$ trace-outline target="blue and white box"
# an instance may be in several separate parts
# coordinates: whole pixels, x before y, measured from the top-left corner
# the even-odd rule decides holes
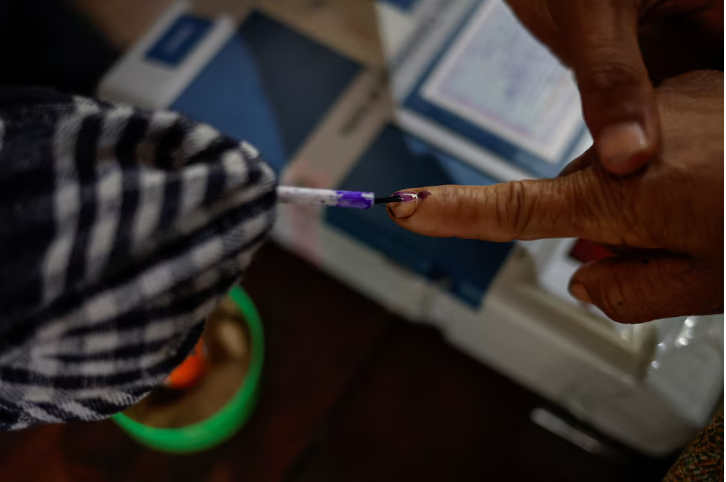
[[[340,54],[342,50],[313,39],[266,11],[253,10],[239,23],[226,15],[213,19],[196,15],[183,3],[176,3],[104,78],[97,93],[103,98],[144,108],[177,110],[257,147],[286,185],[375,191],[383,196],[408,187],[443,184],[486,185],[507,180],[553,176],[590,142],[580,114],[579,98],[570,74],[525,32],[500,0],[378,0],[375,5],[389,70],[388,77],[377,66]],[[518,245],[454,239],[435,239],[416,236],[391,223],[383,209],[360,211],[280,205],[274,240],[408,319],[437,325],[454,345],[554,402],[612,437],[653,456],[668,453],[692,437],[714,402],[707,396],[694,400],[684,395],[697,392],[681,374],[661,369],[655,378],[643,378],[659,335],[653,325],[629,326],[619,331],[609,322],[565,301],[560,284],[577,267],[565,258],[571,241],[542,243],[531,254]],[[542,275],[558,283],[557,289],[543,289]],[[701,380],[723,379],[722,371],[702,375]],[[695,355],[682,355],[693,362]]]

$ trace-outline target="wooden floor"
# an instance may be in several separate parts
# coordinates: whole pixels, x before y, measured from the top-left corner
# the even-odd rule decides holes
[[[44,426],[22,432],[0,434],[0,481],[84,482],[89,481],[219,482],[436,481],[659,481],[667,465],[644,460],[617,466],[596,458],[529,422],[530,411],[541,403],[540,398],[454,349],[434,329],[402,321],[289,253],[268,245],[257,259],[244,284],[262,313],[266,334],[266,362],[260,404],[248,426],[223,446],[195,456],[169,456],[138,446],[110,421],[62,426]]]

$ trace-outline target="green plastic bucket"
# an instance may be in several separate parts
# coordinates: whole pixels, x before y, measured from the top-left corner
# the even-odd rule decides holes
[[[240,310],[247,324],[252,353],[247,374],[241,386],[228,403],[212,416],[200,422],[180,428],[159,428],[147,426],[121,413],[116,414],[111,418],[135,440],[146,446],[162,452],[181,454],[204,451],[224,442],[235,434],[248,420],[255,408],[264,357],[264,344],[263,331],[260,316],[253,302],[241,287],[235,286],[228,295]]]

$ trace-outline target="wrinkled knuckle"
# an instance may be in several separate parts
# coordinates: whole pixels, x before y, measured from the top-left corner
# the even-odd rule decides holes
[[[592,204],[591,199],[594,194],[591,186],[588,186],[581,174],[568,179],[569,189],[573,194],[573,199],[577,200],[569,205],[568,220],[576,232],[581,232],[585,231],[588,223],[598,218],[592,210]]]
[[[599,233],[603,231],[603,226],[610,208],[607,198],[607,194],[602,185],[592,176],[583,172],[578,172],[567,180],[568,184],[567,189],[572,195],[572,202],[568,204],[568,222],[573,228],[575,232]]]
[[[497,217],[500,225],[510,239],[526,239],[527,226],[529,225],[532,211],[527,194],[526,196],[527,189],[523,181],[515,181],[506,184],[506,189],[502,191],[496,200],[496,206]]]
[[[596,63],[588,67],[586,75],[578,78],[578,82],[582,90],[586,92],[617,91],[640,84],[640,75],[636,68],[617,60],[613,61],[604,61]]]

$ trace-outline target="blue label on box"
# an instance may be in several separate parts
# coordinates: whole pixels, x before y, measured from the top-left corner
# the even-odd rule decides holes
[[[166,64],[171,66],[175,66],[182,62],[194,48],[204,37],[211,28],[213,24],[210,20],[202,18],[185,15],[177,19],[172,25],[150,49],[146,52],[146,57]]]
[[[402,10],[407,11],[411,10],[419,0],[383,0],[383,3],[387,3],[395,6]]]
[[[259,149],[265,159],[277,172],[281,172],[338,98],[361,70],[360,65],[259,13],[252,13],[245,21],[238,31],[196,77],[170,107],[186,114],[198,121],[207,122],[228,135],[248,141]]]

